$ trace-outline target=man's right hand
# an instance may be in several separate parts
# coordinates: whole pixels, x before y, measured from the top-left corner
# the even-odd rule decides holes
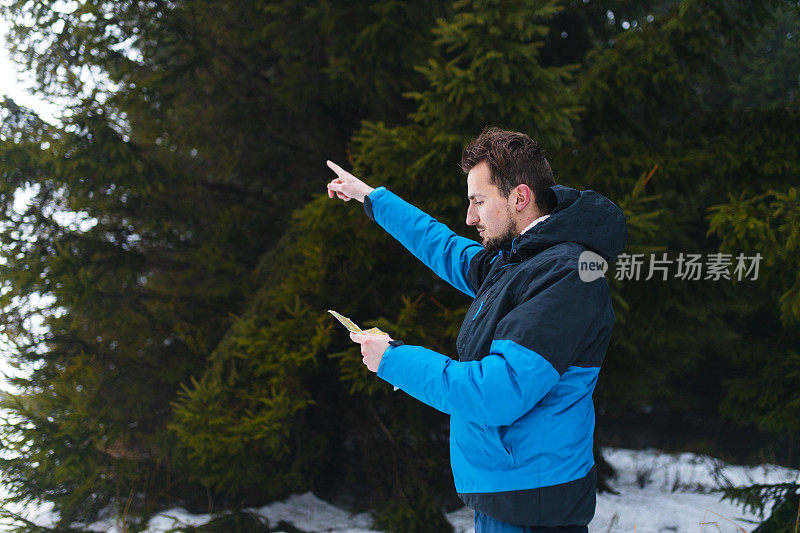
[[[328,159],[327,166],[337,174],[337,178],[333,179],[327,186],[329,197],[333,198],[335,193],[341,200],[348,201],[354,198],[363,203],[365,196],[369,195],[374,189],[360,180]]]

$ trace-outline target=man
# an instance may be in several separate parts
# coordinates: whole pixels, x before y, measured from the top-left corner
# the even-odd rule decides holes
[[[327,164],[338,176],[328,184],[329,197],[362,201],[367,214],[438,275],[474,299],[457,338],[458,361],[428,349],[378,335],[350,335],[360,345],[365,365],[382,379],[450,416],[450,454],[455,486],[460,498],[475,511],[475,532],[585,532],[595,512],[597,479],[593,456],[594,411],[592,393],[610,340],[614,319],[609,288],[603,275],[584,282],[579,273],[579,256],[587,254],[613,262],[628,239],[625,218],[618,206],[596,192],[556,185],[551,168],[534,140],[524,134],[487,127],[463,152],[461,167],[467,174],[467,225],[476,226],[483,243],[464,238],[383,187],[372,188],[331,162]]]

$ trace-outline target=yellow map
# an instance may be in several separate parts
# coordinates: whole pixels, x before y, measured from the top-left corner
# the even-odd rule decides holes
[[[353,321],[337,312],[329,309],[328,312],[332,314],[335,318],[349,330],[356,333],[384,335],[389,336],[389,334],[384,332],[378,328],[374,327],[370,329],[362,331]],[[400,389],[394,385],[393,389],[396,391]]]
[[[329,309],[328,312],[332,314],[337,320],[349,330],[356,333],[368,334],[385,335],[389,335],[376,327],[371,328],[367,330],[361,330],[353,321],[337,312]]]

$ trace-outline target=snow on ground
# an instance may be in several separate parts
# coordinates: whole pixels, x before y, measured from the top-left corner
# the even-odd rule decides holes
[[[711,457],[692,453],[668,454],[653,449],[639,450],[603,448],[603,456],[618,471],[618,478],[610,483],[619,494],[598,494],[596,515],[588,528],[591,533],[625,532],[656,533],[719,533],[752,531],[760,521],[757,515],[746,513],[739,506],[720,501],[720,494],[708,491],[730,484],[736,486],[761,483],[800,482],[800,471],[768,464],[757,466],[730,465]],[[372,516],[368,513],[353,514],[329,504],[308,492],[294,495],[284,501],[248,510],[269,521],[272,527],[284,521],[303,531],[339,533],[371,533]],[[194,515],[181,508],[173,508],[157,515],[150,520],[146,532],[163,533],[179,526],[200,525],[210,520],[209,514]],[[473,512],[466,507],[446,514],[456,533],[473,533]],[[51,526],[56,518],[49,505],[27,507],[25,516],[38,524]],[[85,529],[99,532],[116,533],[120,531],[114,519],[110,518],[92,524]],[[0,485],[0,497],[4,490]]]
[[[757,515],[744,512],[740,506],[734,505],[728,500],[720,502],[721,493],[707,493],[711,489],[730,485],[738,486],[762,483],[800,482],[800,471],[768,464],[757,466],[740,466],[730,465],[711,457],[691,453],[667,454],[654,450],[632,450],[605,448],[602,455],[617,470],[619,477],[610,485],[619,491],[620,495],[599,494],[595,516],[588,529],[594,532],[619,531],[637,531],[643,533],[676,532],[705,532],[752,531],[761,520]]]

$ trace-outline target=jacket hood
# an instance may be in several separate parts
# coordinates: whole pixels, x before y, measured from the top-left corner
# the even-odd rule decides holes
[[[578,243],[602,256],[607,262],[615,261],[625,246],[627,239],[627,224],[622,210],[610,200],[593,190],[579,190],[562,185],[555,185],[548,188],[557,200],[557,204],[548,218],[538,223],[526,232],[503,244],[501,248],[505,257],[511,261],[520,261],[552,245],[564,242]]]

